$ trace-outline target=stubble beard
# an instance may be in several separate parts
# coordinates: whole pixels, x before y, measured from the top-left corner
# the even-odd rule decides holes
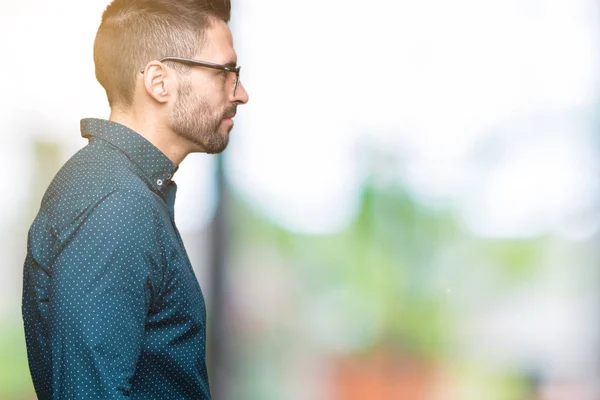
[[[216,154],[224,151],[228,144],[229,140],[229,132],[231,128],[224,132],[220,132],[219,128],[227,111],[218,112],[209,102],[206,98],[194,96],[191,85],[185,84],[180,87],[172,118],[171,128],[175,134],[188,140],[200,146],[205,153],[212,154]]]

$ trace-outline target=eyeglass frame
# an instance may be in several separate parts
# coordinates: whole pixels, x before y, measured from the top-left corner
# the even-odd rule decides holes
[[[239,77],[241,66],[231,67],[233,66],[219,64],[192,59],[179,57],[175,57],[167,56],[169,57],[164,57],[158,60],[160,62],[168,61],[179,62],[185,64],[196,66],[200,66],[213,69],[235,73],[236,77],[234,85],[233,96],[235,96],[236,90],[238,86],[240,81]],[[145,69],[144,67],[141,71],[141,73],[144,73]]]

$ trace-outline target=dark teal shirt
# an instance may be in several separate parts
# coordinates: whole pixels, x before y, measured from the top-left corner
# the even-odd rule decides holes
[[[29,231],[27,255],[24,265],[22,309],[30,370],[38,399],[210,399],[205,356],[205,305],[202,293],[174,221],[175,183],[171,180],[176,168],[166,156],[139,134],[117,123],[98,119],[81,120],[82,134],[90,143],[73,156],[58,173],[44,195],[39,212]]]

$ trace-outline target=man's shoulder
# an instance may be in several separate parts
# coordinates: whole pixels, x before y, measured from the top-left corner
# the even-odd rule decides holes
[[[141,178],[135,171],[135,167],[125,154],[99,141],[90,143],[81,149],[68,159],[58,172],[49,186],[48,191],[46,195],[61,194],[66,191],[79,190],[92,190],[119,187],[134,189],[142,184]]]
[[[136,171],[134,166],[123,153],[99,143],[90,143],[81,149],[67,160],[55,176],[46,191],[42,200],[41,208],[48,210],[57,208],[61,210],[70,206],[83,206],[96,201],[108,193],[115,192],[125,193],[129,192],[134,193],[143,201],[150,201],[153,194]]]
[[[114,217],[114,223],[126,220],[129,215],[134,215],[141,219],[151,217],[160,207],[159,197],[148,188],[146,184],[135,170],[135,166],[126,160],[123,155],[115,151],[98,148],[92,144],[88,144],[71,157],[63,166],[53,179],[45,193],[40,206],[40,212],[45,214],[51,224],[58,230],[76,224],[93,213],[105,213],[105,218]],[[139,212],[143,209],[147,214]]]
[[[42,207],[36,219],[43,217],[45,229],[51,229],[61,241],[82,229],[90,229],[116,233],[133,231],[137,229],[156,231],[161,223],[162,218],[159,204],[151,196],[141,191],[117,188],[110,190],[100,190],[76,196],[63,197],[60,201],[56,201]]]

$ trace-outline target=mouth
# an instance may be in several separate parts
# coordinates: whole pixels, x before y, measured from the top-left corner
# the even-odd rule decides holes
[[[232,119],[234,118],[236,114],[236,110],[231,110],[231,111],[225,114],[224,119]]]

